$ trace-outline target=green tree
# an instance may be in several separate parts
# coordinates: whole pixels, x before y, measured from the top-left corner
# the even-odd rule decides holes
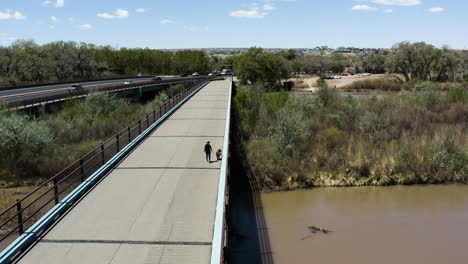
[[[260,48],[251,48],[245,53],[238,56],[235,62],[235,70],[237,75],[242,83],[251,83],[253,84],[261,82],[271,84],[275,84],[281,80],[289,77],[290,70],[284,58],[277,54],[270,53],[266,53]]]

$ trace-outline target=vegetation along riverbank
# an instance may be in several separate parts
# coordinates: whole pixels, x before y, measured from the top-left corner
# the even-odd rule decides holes
[[[263,190],[285,190],[321,186],[353,186],[376,185],[456,183],[468,183],[468,90],[462,84],[452,87],[447,91],[442,91],[436,84],[429,82],[420,83],[410,90],[401,92],[394,96],[355,98],[348,96],[340,96],[335,89],[322,82],[315,96],[295,95],[282,91],[271,92],[271,86],[258,83],[241,86],[235,99],[235,112],[239,127],[240,149],[250,176],[255,178]]]

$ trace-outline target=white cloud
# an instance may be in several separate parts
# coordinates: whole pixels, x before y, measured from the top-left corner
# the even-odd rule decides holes
[[[50,25],[49,27],[51,30],[55,29],[55,26],[54,25]]]
[[[57,17],[53,16],[50,17],[50,18],[53,23],[59,22],[58,21]]]
[[[51,1],[47,0],[42,2],[41,1],[40,5],[45,7],[49,7],[53,5],[54,7],[59,8],[64,7],[65,3],[65,1],[63,0],[57,0],[55,3]]]
[[[46,7],[50,6],[52,3],[51,1],[43,1],[43,3],[42,1],[40,5]]]
[[[383,12],[386,13],[393,13],[393,10],[391,9],[384,9]]]
[[[147,11],[147,9],[143,8],[138,8],[134,10],[137,12],[142,13],[143,13]]]
[[[377,4],[385,5],[398,6],[413,6],[418,5],[422,3],[422,0],[356,0],[354,1],[363,2],[361,1],[371,2]]]
[[[265,12],[259,12],[259,8],[253,8],[249,10],[240,10],[234,11],[230,13],[230,16],[234,17],[243,18],[254,18],[258,19],[263,18],[268,14]]]
[[[264,4],[263,9],[266,10],[273,10],[276,8],[274,6],[268,3],[266,4]]]
[[[21,20],[26,19],[26,16],[25,16],[21,13],[17,11],[6,10],[6,12],[1,12],[0,10],[0,20],[7,20],[11,19],[16,20]]]
[[[434,13],[443,12],[444,10],[444,8],[438,7],[433,7],[435,8],[431,8],[430,7],[429,12]]]
[[[64,0],[57,0],[55,4],[55,7],[59,8],[64,7],[65,3]]]
[[[369,6],[367,5],[356,5],[352,7],[352,10],[359,11],[377,11],[378,9],[379,8]]]
[[[105,13],[98,13],[97,16],[106,19],[121,19],[128,18],[129,14],[130,13],[126,10],[122,9],[117,9],[113,14]]]
[[[90,24],[81,24],[83,25],[79,25],[78,28],[81,30],[87,30],[92,29],[92,25]]]
[[[171,20],[167,19],[163,19],[165,20],[161,20],[160,23],[160,24],[165,25],[172,24],[176,24],[176,21]]]

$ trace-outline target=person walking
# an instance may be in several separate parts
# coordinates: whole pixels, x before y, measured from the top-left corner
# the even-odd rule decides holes
[[[212,148],[210,144],[210,141],[207,141],[206,145],[205,143],[204,151],[206,155],[206,160],[209,162],[211,162],[211,156]]]

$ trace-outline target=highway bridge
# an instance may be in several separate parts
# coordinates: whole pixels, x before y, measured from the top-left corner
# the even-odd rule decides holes
[[[227,244],[226,206],[228,193],[230,120],[233,80],[217,80],[196,84],[173,98],[158,110],[136,122],[41,186],[37,190],[0,214],[0,219],[10,218],[0,224],[0,228],[10,228],[11,232],[0,239],[5,242],[12,237],[16,239],[0,253],[0,264],[19,263],[25,264],[100,263],[224,263],[224,249]],[[207,162],[203,151],[206,141],[211,142],[214,151],[222,149],[222,161]]]
[[[17,108],[21,109],[50,104],[64,101],[68,99],[84,97],[91,92],[97,92],[118,93],[127,92],[124,94],[134,94],[140,96],[144,93],[159,90],[166,85],[179,84],[192,84],[197,81],[205,80],[208,77],[200,76],[180,77],[170,76],[160,77],[160,80],[154,80],[148,77],[99,81],[84,82],[78,83],[57,84],[31,87],[27,88],[0,89],[0,102],[6,103],[12,108]],[[74,91],[72,88],[73,85],[79,85],[84,89],[81,91]]]

